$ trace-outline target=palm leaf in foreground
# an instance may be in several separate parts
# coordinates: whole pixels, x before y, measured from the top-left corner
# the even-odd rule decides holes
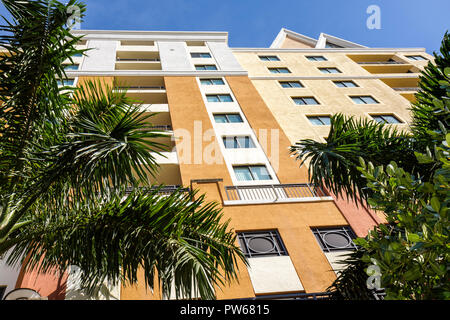
[[[194,297],[198,295],[204,299],[213,299],[215,295],[215,286],[222,285],[236,278],[237,272],[235,268],[238,259],[245,261],[243,254],[236,244],[236,234],[228,229],[228,221],[221,223],[222,213],[213,202],[204,205],[204,196],[194,198],[194,194],[179,190],[168,196],[161,197],[156,189],[145,194],[139,191],[134,192],[125,198],[116,197],[100,204],[101,200],[95,204],[90,202],[76,210],[68,210],[63,214],[56,215],[45,207],[36,207],[33,224],[25,227],[14,239],[15,250],[7,262],[13,264],[24,263],[26,270],[38,270],[42,272],[50,272],[54,267],[64,271],[71,265],[76,265],[82,269],[81,286],[93,291],[97,285],[107,279],[116,285],[119,280],[131,285],[138,282],[138,271],[141,267],[144,271],[146,285],[153,289],[155,278],[162,284],[162,291],[167,298],[174,291],[177,298]]]

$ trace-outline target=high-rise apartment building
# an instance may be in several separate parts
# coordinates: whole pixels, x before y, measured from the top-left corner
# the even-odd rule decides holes
[[[231,219],[230,227],[237,233],[239,244],[249,261],[249,267],[239,263],[239,282],[217,290],[218,299],[301,297],[324,291],[336,277],[340,256],[354,249],[352,237],[365,235],[368,229],[383,221],[383,217],[363,207],[356,207],[308,183],[307,169],[289,155],[289,147],[299,140],[306,138],[321,140],[328,135],[329,116],[338,112],[389,123],[404,129],[410,119],[408,107],[417,89],[418,73],[431,58],[424,49],[384,48],[371,48],[323,34],[317,40],[283,29],[269,48],[229,48],[227,32],[74,31],[84,37],[80,47],[92,49],[83,57],[74,57],[75,64],[67,66],[68,84],[76,85],[88,79],[99,79],[117,87],[127,87],[129,96],[141,101],[144,112],[159,113],[152,118],[152,125],[168,134],[162,142],[170,145],[170,150],[157,157],[161,166],[158,177],[151,182],[174,186],[181,186],[197,189],[222,207],[225,219]],[[57,299],[84,298],[78,289],[76,266],[61,276],[29,274],[1,265],[0,285],[6,293],[15,288],[32,288],[44,296]],[[109,289],[115,299],[164,299],[157,290],[150,292],[141,281],[137,286],[119,286]]]

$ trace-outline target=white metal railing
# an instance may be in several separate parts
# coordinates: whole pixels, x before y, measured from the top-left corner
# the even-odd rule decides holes
[[[245,201],[254,201],[277,200],[284,200],[304,198],[328,197],[329,195],[320,188],[313,185],[313,184],[304,183],[302,184],[279,184],[267,185],[245,186],[226,186],[225,189],[228,200],[234,201],[238,200]]]

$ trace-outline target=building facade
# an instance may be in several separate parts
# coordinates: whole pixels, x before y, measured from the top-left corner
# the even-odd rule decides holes
[[[92,49],[84,57],[74,57],[75,64],[67,66],[68,84],[77,85],[88,79],[99,79],[114,86],[127,88],[128,95],[142,102],[143,112],[159,113],[152,119],[152,125],[166,132],[168,137],[161,140],[172,148],[157,157],[161,167],[158,176],[151,182],[174,186],[189,187],[205,194],[208,201],[216,201],[221,205],[225,219],[231,219],[230,227],[237,233],[239,245],[248,258],[249,267],[239,263],[239,281],[224,288],[217,288],[217,299],[269,298],[274,295],[287,297],[323,292],[336,278],[340,256],[355,249],[351,238],[364,235],[377,224],[383,222],[383,217],[363,207],[356,207],[308,183],[307,169],[289,155],[289,147],[301,139],[309,138],[321,141],[328,135],[330,115],[338,112],[390,123],[404,129],[409,121],[409,104],[417,89],[418,73],[431,58],[424,49],[370,48],[324,34],[316,40],[282,28],[270,48],[229,48],[227,33],[213,32],[74,31],[84,37],[79,47]],[[77,268],[73,267],[62,275],[43,275],[26,273],[1,265],[0,285],[6,294],[14,288],[30,288],[51,299],[87,299],[77,284]],[[143,282],[135,286],[107,286],[113,299],[167,299],[160,292],[147,290]]]

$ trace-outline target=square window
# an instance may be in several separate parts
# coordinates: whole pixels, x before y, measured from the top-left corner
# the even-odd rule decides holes
[[[357,104],[378,104],[379,102],[372,97],[370,96],[351,96],[351,99]]]
[[[200,53],[196,52],[192,52],[191,55],[192,58],[211,58],[211,54],[206,52]]]
[[[233,149],[244,148],[244,149],[255,148],[255,146],[250,136],[237,136],[235,137],[223,137],[223,142],[225,146],[225,148],[229,149]]]
[[[319,102],[313,97],[293,97],[292,99],[294,100],[295,104],[300,105],[319,105]]]
[[[195,69],[201,71],[206,71],[204,70],[208,71],[217,70],[217,67],[214,65],[195,65]]]
[[[271,55],[267,56],[259,56],[260,60],[263,61],[280,61],[280,60],[277,56]]]
[[[298,81],[279,81],[280,85],[284,88],[303,88],[304,86]]]
[[[320,246],[324,252],[328,252],[346,250],[353,250],[357,249],[357,247],[352,240],[357,237],[349,226],[344,227],[328,228],[311,228]]]
[[[383,115],[370,115],[375,121],[379,123],[390,124],[395,124],[402,123],[398,118],[391,114],[385,114]]]
[[[209,102],[233,102],[231,95],[227,94],[213,94],[211,95],[206,95],[208,103]]]
[[[200,79],[201,84],[204,85],[223,85],[225,84],[223,80],[219,78],[220,79]]]
[[[288,68],[280,67],[276,67],[278,68],[268,68],[271,73],[276,74],[282,74],[291,73]]]
[[[308,120],[314,125],[318,125],[321,126],[325,125],[329,125],[331,124],[330,117],[328,116],[307,116]]]
[[[267,180],[271,180],[272,178],[268,172],[266,166],[262,165],[252,165],[248,166],[234,166],[233,169],[238,180],[239,181],[248,181]]]
[[[336,68],[332,67],[327,67],[329,68],[319,68],[319,69],[322,73],[329,74],[341,73],[341,71]]]
[[[215,120],[216,123],[242,123],[243,121],[242,117],[238,114],[214,114],[213,116]]]
[[[279,234],[276,230],[270,230],[268,231],[260,231],[242,232],[238,232],[238,238],[240,246],[242,250],[246,257],[251,258],[265,256],[287,256],[288,254],[283,242]]]
[[[327,59],[325,57],[321,56],[306,56],[306,58],[310,61],[327,61]]]
[[[341,88],[344,87],[358,87],[358,85],[352,81],[348,80],[350,81],[334,81],[334,82],[336,86]]]

